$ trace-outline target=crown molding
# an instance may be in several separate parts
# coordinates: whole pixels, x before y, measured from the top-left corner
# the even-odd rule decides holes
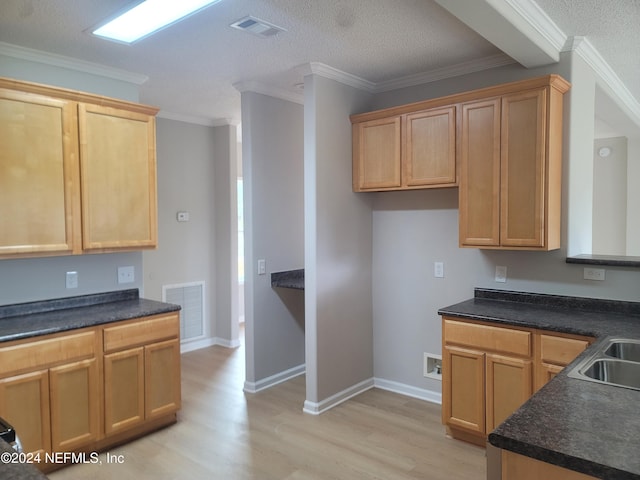
[[[562,50],[568,37],[544,11],[537,3],[531,0],[504,0],[511,8],[521,16],[523,20],[527,22],[533,29],[541,35],[559,52]]]
[[[377,93],[415,86],[440,80],[459,76],[515,63],[517,62],[506,54],[500,53],[494,55],[428,71],[421,73],[407,76],[375,84],[373,92]]]
[[[587,38],[583,37],[572,37],[567,43],[566,49],[575,53],[581,57],[595,72],[598,76],[612,91],[617,97],[616,103],[629,112],[634,118],[635,123],[640,125],[640,103],[629,90],[608,63],[604,59]]]
[[[254,81],[241,81],[233,84],[233,87],[241,93],[248,92],[253,92],[300,104],[304,104],[304,97],[303,93],[298,93],[277,87]]]
[[[68,69],[109,78],[126,82],[137,85],[141,85],[148,81],[148,76],[98,64],[64,56],[19,46],[3,42],[0,42],[0,55],[3,55],[19,59]]]
[[[238,125],[230,118],[226,118],[214,119],[172,112],[164,110],[160,110],[157,117],[169,120],[177,121],[209,127],[216,127],[230,125]]]
[[[362,90],[374,93],[375,91],[376,84],[360,77],[337,69],[328,65],[318,62],[312,62],[295,67],[295,70],[304,77],[311,74],[334,80],[340,83]]]

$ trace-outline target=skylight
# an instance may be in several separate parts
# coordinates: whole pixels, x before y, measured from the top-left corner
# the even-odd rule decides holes
[[[130,44],[205,8],[221,0],[145,0],[104,25],[94,30],[93,34],[107,39]]]

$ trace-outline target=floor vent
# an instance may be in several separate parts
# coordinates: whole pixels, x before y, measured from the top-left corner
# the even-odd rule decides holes
[[[204,337],[204,281],[180,284],[162,286],[162,291],[163,301],[179,305],[183,308],[180,313],[181,339],[183,341],[196,339]]]

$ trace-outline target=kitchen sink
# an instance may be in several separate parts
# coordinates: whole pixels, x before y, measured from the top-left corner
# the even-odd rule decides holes
[[[585,358],[568,373],[569,377],[632,389],[640,390],[640,340],[631,339],[609,338],[590,356]]]
[[[640,341],[626,340],[614,340],[604,352],[607,356],[619,359],[632,361],[635,362],[640,362]]]
[[[640,390],[640,363],[610,359],[596,359],[582,370],[582,374],[590,378],[601,382]]]

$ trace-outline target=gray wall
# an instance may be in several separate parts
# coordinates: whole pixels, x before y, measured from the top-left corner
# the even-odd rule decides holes
[[[307,338],[307,387],[305,408],[312,411],[321,410],[323,401],[373,377],[373,339],[371,278],[372,228],[371,197],[353,193],[351,179],[351,130],[349,115],[366,107],[370,101],[370,96],[356,89],[317,75],[310,75],[305,78],[305,279]]]
[[[242,146],[244,189],[245,244],[245,299],[246,389],[250,391],[259,388],[261,381],[284,372],[295,370],[301,374],[305,362],[304,343],[305,330],[304,311],[304,294],[300,291],[271,288],[270,272],[304,268],[303,152],[303,109],[302,105],[245,90],[241,95],[242,107]],[[257,259],[266,260],[266,275],[257,275]]]
[[[107,254],[8,260],[0,260],[0,304],[6,304],[71,296],[132,288],[142,288],[143,283],[142,264],[142,253]],[[36,62],[0,55],[0,76],[89,92],[132,101],[138,101],[137,86],[123,81]],[[128,284],[117,284],[117,266],[131,266],[135,267],[135,282]],[[66,271],[78,271],[78,289],[65,289],[65,275]]]
[[[227,285],[227,278],[218,279],[217,270],[230,263],[228,241],[225,250],[217,239],[216,230],[218,220],[229,230],[230,215],[225,211],[230,209],[231,193],[226,189],[227,199],[216,198],[216,185],[224,183],[224,175],[228,175],[228,142],[225,138],[235,127],[211,127],[158,118],[157,124],[158,198],[158,250],[144,252],[145,293],[148,298],[162,300],[162,286],[205,281],[205,343],[232,343],[230,328],[231,322],[230,314],[231,293],[225,290],[225,295],[218,301],[217,288]],[[189,212],[189,222],[178,222],[176,216],[179,211]],[[225,318],[220,318],[217,313],[226,308]],[[217,325],[217,319],[227,323],[220,329]]]

